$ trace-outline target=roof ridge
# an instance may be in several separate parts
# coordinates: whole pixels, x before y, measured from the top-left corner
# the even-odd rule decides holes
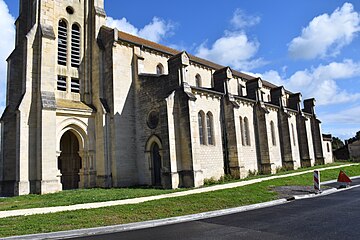
[[[184,51],[177,50],[161,44],[154,42],[126,32],[118,30],[118,35],[119,39],[135,44],[143,46],[154,49],[154,50],[166,53],[170,55],[175,55],[180,53]],[[188,53],[190,60],[199,64],[206,66],[215,70],[218,70],[226,67],[206,59],[204,59],[194,55]],[[246,80],[251,80],[257,78],[257,77],[232,69],[233,74],[237,77],[243,78]],[[278,86],[269,82],[265,80],[261,80],[264,81],[264,85],[271,88],[275,88],[278,87]]]

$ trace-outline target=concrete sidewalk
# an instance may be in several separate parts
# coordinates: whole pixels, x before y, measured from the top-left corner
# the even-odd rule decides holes
[[[281,175],[265,177],[261,178],[237,182],[206,187],[202,188],[194,189],[186,191],[167,194],[160,195],[156,196],[142,197],[138,198],[104,202],[90,203],[67,206],[50,207],[40,208],[25,209],[5,211],[0,211],[0,218],[3,218],[19,216],[26,216],[31,215],[52,213],[85,209],[90,209],[122,205],[131,204],[135,204],[155,200],[178,197],[194,194],[203,193],[214,191],[239,187],[274,179],[278,179],[285,178],[291,176],[295,176],[302,175],[307,173],[311,173],[315,170],[308,170],[306,171]],[[360,165],[358,164],[345,164],[347,165],[342,165],[330,167],[327,167],[316,169],[320,171],[325,170],[343,168],[341,167]]]

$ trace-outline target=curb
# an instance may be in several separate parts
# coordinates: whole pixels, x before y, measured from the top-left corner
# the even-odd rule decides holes
[[[4,238],[2,239],[11,240],[28,240],[57,239],[65,239],[78,237],[82,237],[119,232],[129,231],[162,226],[193,221],[228,215],[236,213],[242,212],[285,204],[288,202],[285,198],[273,201],[262,203],[227,209],[183,216],[169,218],[142,222],[102,227],[86,229],[74,230],[59,232],[40,234],[19,236]]]
[[[275,179],[287,178],[288,177],[301,175],[314,172],[314,169],[304,171],[287,174],[271,176],[230,183],[219,185],[211,186],[203,188],[198,188],[185,191],[176,192],[172,193],[153,196],[142,197],[129,199],[90,203],[78,204],[67,206],[60,206],[40,208],[24,209],[0,211],[0,218],[14,217],[19,216],[27,216],[32,215],[53,213],[86,209],[92,209],[97,208],[131,204],[136,204],[156,200],[167,198],[179,197],[194,194],[202,193],[234,188]],[[338,169],[344,167],[359,165],[358,163],[342,165],[328,167],[318,168],[317,170],[321,171],[323,170]]]
[[[287,199],[281,199],[268,202],[227,209],[207,212],[189,215],[149,221],[111,226],[109,226],[76,230],[58,232],[41,234],[27,235],[4,238],[1,238],[5,240],[32,240],[55,239],[66,239],[78,237],[90,237],[96,235],[110,234],[116,232],[122,232],[157,227],[161,226],[181,223],[200,220],[227,215],[243,212],[264,208],[285,204],[297,200],[301,200],[329,195],[335,193],[360,187],[360,185],[356,185],[342,189],[331,188],[318,194],[297,195]]]

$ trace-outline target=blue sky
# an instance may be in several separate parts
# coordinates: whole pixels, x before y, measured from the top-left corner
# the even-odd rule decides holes
[[[191,53],[241,71],[260,76],[265,79],[279,85],[283,85],[292,92],[303,92],[303,98],[315,97],[317,101],[317,115],[322,121],[323,133],[330,133],[343,139],[354,136],[360,129],[360,1],[318,0],[307,1],[299,0],[263,0],[241,1],[232,0],[222,1],[194,1],[184,0],[179,3],[162,0],[152,1],[137,1],[136,5],[113,0],[105,0],[105,7],[108,17],[108,25],[180,50],[185,50]],[[18,13],[18,0],[0,0],[0,16],[4,19],[0,26],[6,33],[0,41],[0,46],[10,46],[0,49],[0,114],[4,109],[6,69],[5,57],[14,47],[10,22],[16,18]]]

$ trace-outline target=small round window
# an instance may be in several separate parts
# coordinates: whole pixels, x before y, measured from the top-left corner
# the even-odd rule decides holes
[[[154,129],[158,126],[159,120],[159,113],[156,111],[151,111],[148,116],[147,123],[147,124],[150,129]]]
[[[69,5],[66,9],[67,13],[70,14],[74,14],[74,9],[70,6]]]

